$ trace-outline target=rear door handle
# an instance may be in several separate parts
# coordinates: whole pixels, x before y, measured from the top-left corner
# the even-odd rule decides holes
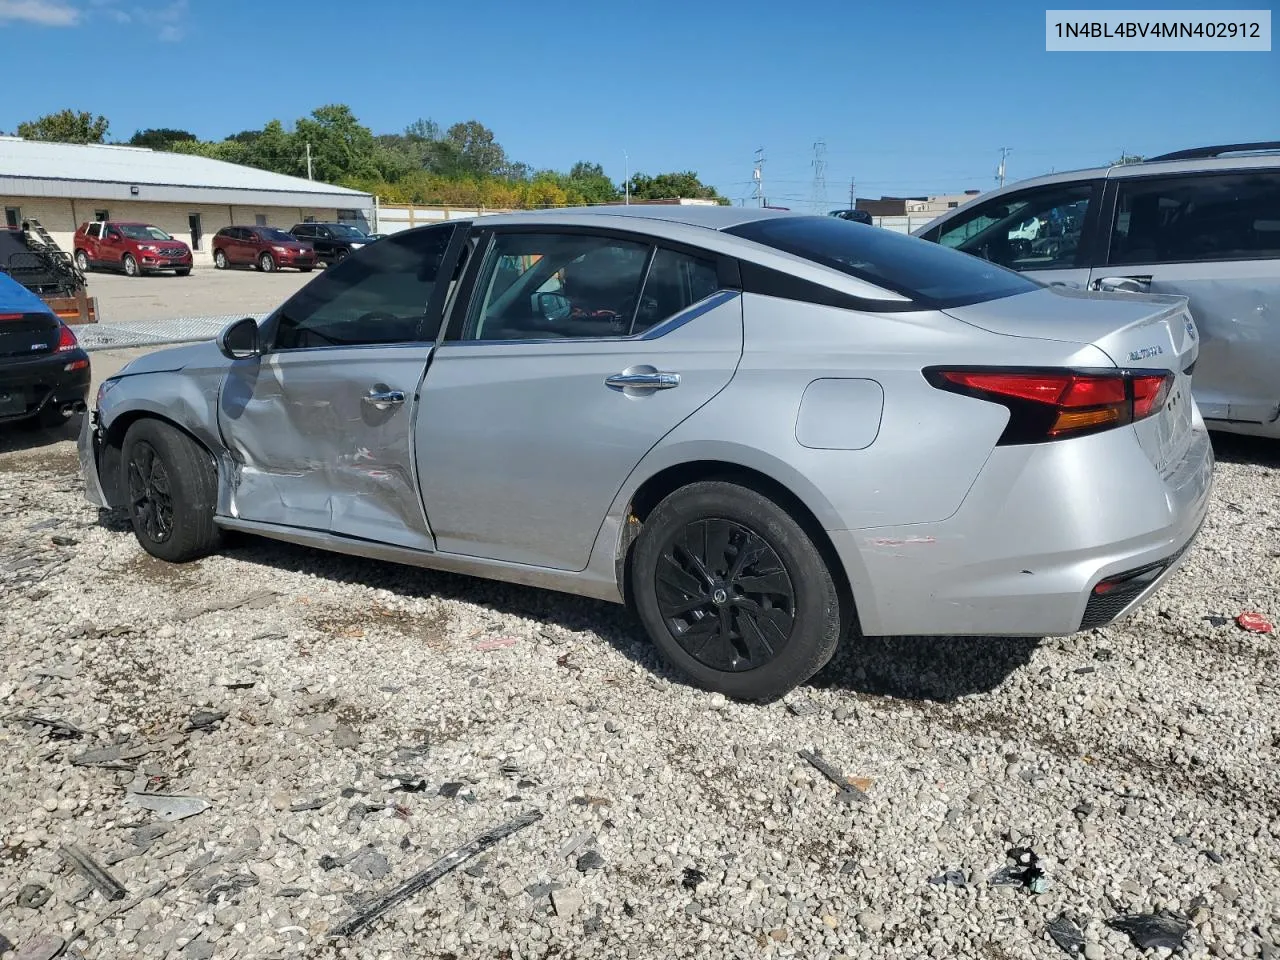
[[[609,387],[617,389],[663,390],[677,387],[680,383],[680,375],[677,373],[656,371],[652,372],[619,373],[606,378],[605,383]]]
[[[1152,276],[1107,276],[1095,280],[1091,285],[1093,290],[1108,292],[1137,292],[1142,293],[1149,292]]]
[[[362,397],[362,402],[380,410],[386,410],[393,406],[404,404],[405,394],[399,390],[381,390],[374,388]]]

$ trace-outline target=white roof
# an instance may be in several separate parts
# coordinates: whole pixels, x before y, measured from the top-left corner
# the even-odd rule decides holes
[[[370,196],[360,191],[199,156],[159,151],[141,147],[92,144],[84,145],[36,141],[0,136],[0,193],[6,192],[5,180],[60,181],[65,183],[108,184],[145,187],[189,188],[288,194],[315,194],[327,197],[346,196],[354,200]]]

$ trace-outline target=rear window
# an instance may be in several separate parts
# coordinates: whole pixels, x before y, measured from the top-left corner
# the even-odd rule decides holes
[[[863,225],[835,217],[797,216],[764,219],[728,228],[724,232],[802,258],[898,293],[924,306],[946,308],[987,301],[1029,292],[1038,288],[1037,283],[982,259],[886,229]]]

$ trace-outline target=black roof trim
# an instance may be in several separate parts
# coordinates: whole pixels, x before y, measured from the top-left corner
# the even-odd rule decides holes
[[[1280,151],[1280,141],[1266,141],[1259,142],[1221,145],[1187,149],[1153,157],[1147,158],[1142,162],[1157,162],[1216,158],[1225,154],[1270,151]]]

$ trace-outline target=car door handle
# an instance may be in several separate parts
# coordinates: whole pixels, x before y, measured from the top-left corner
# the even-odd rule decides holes
[[[680,375],[676,373],[655,371],[642,373],[621,373],[610,376],[605,380],[605,384],[611,388],[622,389],[629,388],[647,390],[663,390],[677,387],[680,383]]]
[[[374,388],[361,398],[363,402],[379,410],[386,410],[393,406],[404,404],[405,398],[404,392],[399,390],[381,390]]]
[[[1108,292],[1148,292],[1152,278],[1151,276],[1109,276],[1100,278],[1091,284],[1093,290]]]

